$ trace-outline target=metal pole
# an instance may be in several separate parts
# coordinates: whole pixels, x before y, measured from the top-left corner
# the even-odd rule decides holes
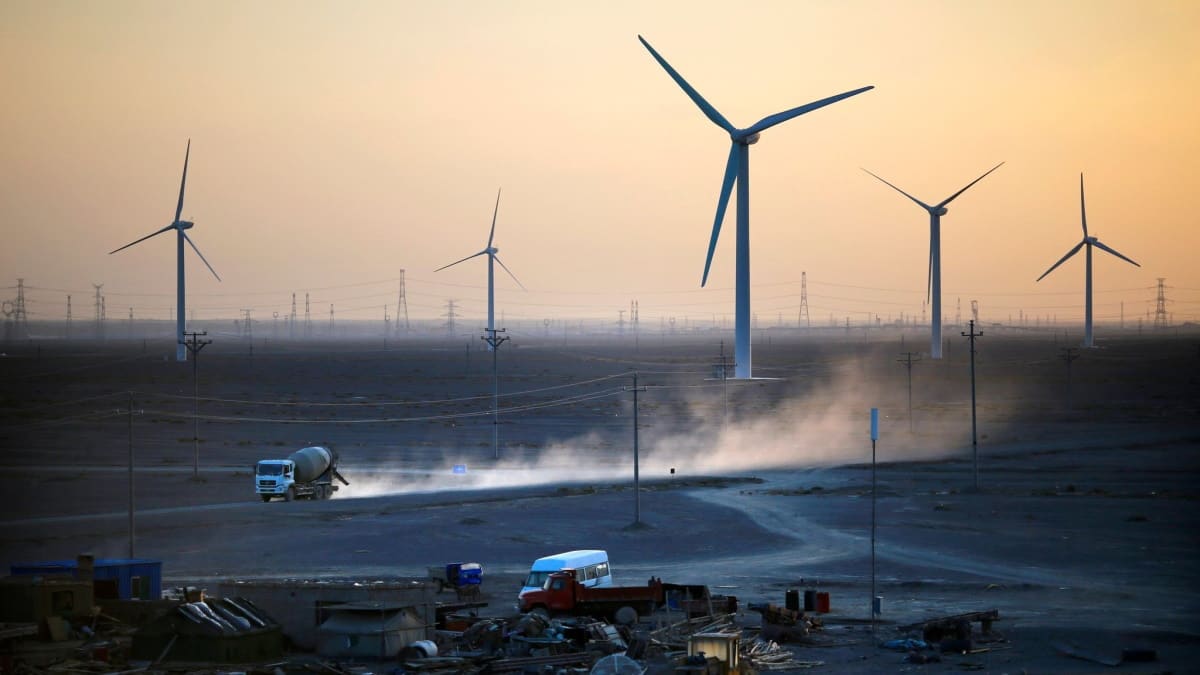
[[[637,373],[635,372],[633,376],[634,414],[633,432],[634,444],[634,481],[635,503],[635,524],[640,523],[640,487],[639,464],[639,443],[638,414],[639,416]]]
[[[193,336],[193,350],[192,356],[193,370],[194,398],[194,414],[193,416],[194,428],[193,442],[194,446],[194,477],[198,479],[199,448],[198,450],[198,349],[194,348],[196,343],[195,336]]]
[[[127,403],[128,457],[128,521],[129,543],[128,555],[131,560],[135,557],[134,488],[134,457],[133,434],[133,392],[129,390]]]
[[[878,408],[872,408],[870,412],[871,423],[872,463],[871,516],[871,593],[869,601],[869,615],[871,619],[872,631],[874,635],[876,619],[875,607],[876,589],[876,555],[875,551],[876,543],[876,495],[877,491],[876,468],[876,442],[878,438]]]
[[[498,353],[500,345],[510,338],[497,336],[507,329],[497,329],[490,327],[484,329],[489,335],[480,337],[492,348],[493,358],[493,438],[494,458],[499,459],[498,438]]]
[[[972,446],[974,481],[974,488],[977,492],[979,488],[978,471],[977,421],[976,404],[975,347],[975,338],[983,335],[982,331],[977,334],[974,330],[974,319],[969,321],[969,331],[961,334],[969,339],[970,351],[971,402],[972,424]]]
[[[638,375],[636,371],[632,374],[633,378],[632,392],[634,396],[633,427],[634,490],[635,498],[635,516],[634,525],[640,525],[640,461],[639,454],[640,450],[639,443],[639,408],[638,393],[646,388],[638,386]]]
[[[198,437],[198,355],[205,345],[211,344],[212,340],[199,340],[199,336],[207,335],[206,331],[187,333],[183,334],[191,338],[190,342],[185,340],[184,346],[192,354],[194,394],[194,408],[193,412],[194,430],[193,442],[194,446],[194,479],[198,479],[199,456]]]

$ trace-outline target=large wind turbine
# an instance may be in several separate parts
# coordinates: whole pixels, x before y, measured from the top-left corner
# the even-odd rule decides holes
[[[1083,239],[1035,281],[1039,281],[1079,251],[1082,247],[1086,246],[1085,316],[1085,334],[1083,346],[1089,348],[1094,347],[1093,336],[1093,313],[1092,250],[1093,246],[1105,251],[1140,268],[1138,263],[1100,242],[1097,237],[1088,235],[1084,197],[1083,175],[1081,172],[1080,181],[1080,198]]]
[[[942,201],[932,206],[921,201],[877,175],[865,169],[864,171],[904,195],[927,211],[930,216],[930,251],[927,281],[927,299],[932,301],[931,340],[931,358],[940,359],[942,355],[941,332],[941,287],[940,264],[940,219],[948,212],[947,205],[968,189],[1005,163],[1001,162],[967,185]]]
[[[184,200],[188,162],[190,154],[190,140],[189,138],[185,155],[185,161],[175,217],[172,223],[157,231],[110,252],[110,255],[162,233],[172,230],[177,231],[177,310],[176,315],[177,361],[182,362],[187,360],[187,350],[184,337],[185,323],[185,279],[184,242],[190,245],[218,281],[221,279],[184,231],[193,227],[193,222],[181,220],[181,216]]]
[[[495,336],[490,331],[494,330],[494,263],[499,264],[516,282],[524,290],[523,286],[515,276],[497,257],[498,249],[493,244],[498,207],[500,199],[500,190],[498,190],[497,198],[489,238],[486,248],[479,252],[439,268],[435,272],[440,271],[465,261],[481,255],[488,255],[488,312],[487,329],[490,335]]]
[[[760,132],[795,117],[869,90],[874,86],[867,86],[823,99],[766,117],[747,128],[737,129],[711,105],[639,35],[639,39],[655,59],[710,120],[730,134],[731,146],[721,190],[701,284],[705,285],[732,188],[737,183],[735,293],[735,376],[740,379],[751,379],[751,371],[749,209],[749,146],[759,140]]]

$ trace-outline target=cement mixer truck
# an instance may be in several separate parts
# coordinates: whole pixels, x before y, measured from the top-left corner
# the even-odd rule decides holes
[[[350,484],[337,470],[338,454],[330,448],[313,445],[294,452],[287,459],[261,460],[256,464],[255,473],[256,492],[264,502],[269,502],[274,496],[282,497],[286,502],[301,498],[318,499],[329,499],[339,486],[333,483],[335,478],[346,486]]]

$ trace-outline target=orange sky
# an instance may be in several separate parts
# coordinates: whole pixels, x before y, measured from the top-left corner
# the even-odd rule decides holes
[[[110,257],[107,252],[171,222],[186,141],[193,141],[185,217],[197,223],[190,235],[225,281],[219,283],[188,253],[189,304],[200,318],[287,313],[291,292],[310,292],[321,316],[333,302],[342,318],[382,318],[385,303],[394,306],[399,269],[406,269],[410,315],[436,317],[453,297],[466,318],[483,320],[486,264],[482,258],[436,274],[432,270],[484,247],[497,187],[504,187],[496,236],[501,258],[529,290],[498,276],[497,310],[509,322],[567,316],[612,317],[636,297],[644,321],[732,319],[734,209],[726,220],[707,290],[698,289],[729,140],[681,92],[636,40],[639,32],[733,123],[744,127],[769,114],[867,84],[877,89],[774,127],[750,150],[753,310],[766,325],[797,316],[801,271],[806,271],[813,321],[920,313],[928,248],[927,215],[859,169],[866,166],[925,201],[939,201],[999,161],[1008,163],[956,201],[943,221],[943,279],[946,314],[976,298],[988,322],[1026,315],[1082,317],[1083,255],[1037,284],[1034,280],[1079,240],[1078,178],[1085,171],[1091,234],[1142,264],[1140,270],[1099,252],[1095,272],[1097,320],[1145,316],[1157,277],[1166,277],[1175,321],[1200,319],[1200,230],[1193,202],[1200,160],[1200,5],[1194,2],[767,2],[744,4],[697,2],[31,2],[0,3],[0,129],[1,284],[28,283],[31,318],[62,318],[68,290],[80,317],[90,314],[91,283],[104,283],[110,315],[167,318],[174,300],[174,244],[169,233]]]

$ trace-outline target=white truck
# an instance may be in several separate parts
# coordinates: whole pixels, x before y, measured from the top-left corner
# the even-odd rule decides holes
[[[294,452],[286,459],[271,459],[258,461],[255,470],[255,482],[256,492],[264,502],[269,502],[274,496],[282,497],[286,502],[301,498],[318,499],[329,499],[339,486],[333,483],[335,478],[346,486],[350,483],[337,471],[338,455],[331,448],[313,445]]]

